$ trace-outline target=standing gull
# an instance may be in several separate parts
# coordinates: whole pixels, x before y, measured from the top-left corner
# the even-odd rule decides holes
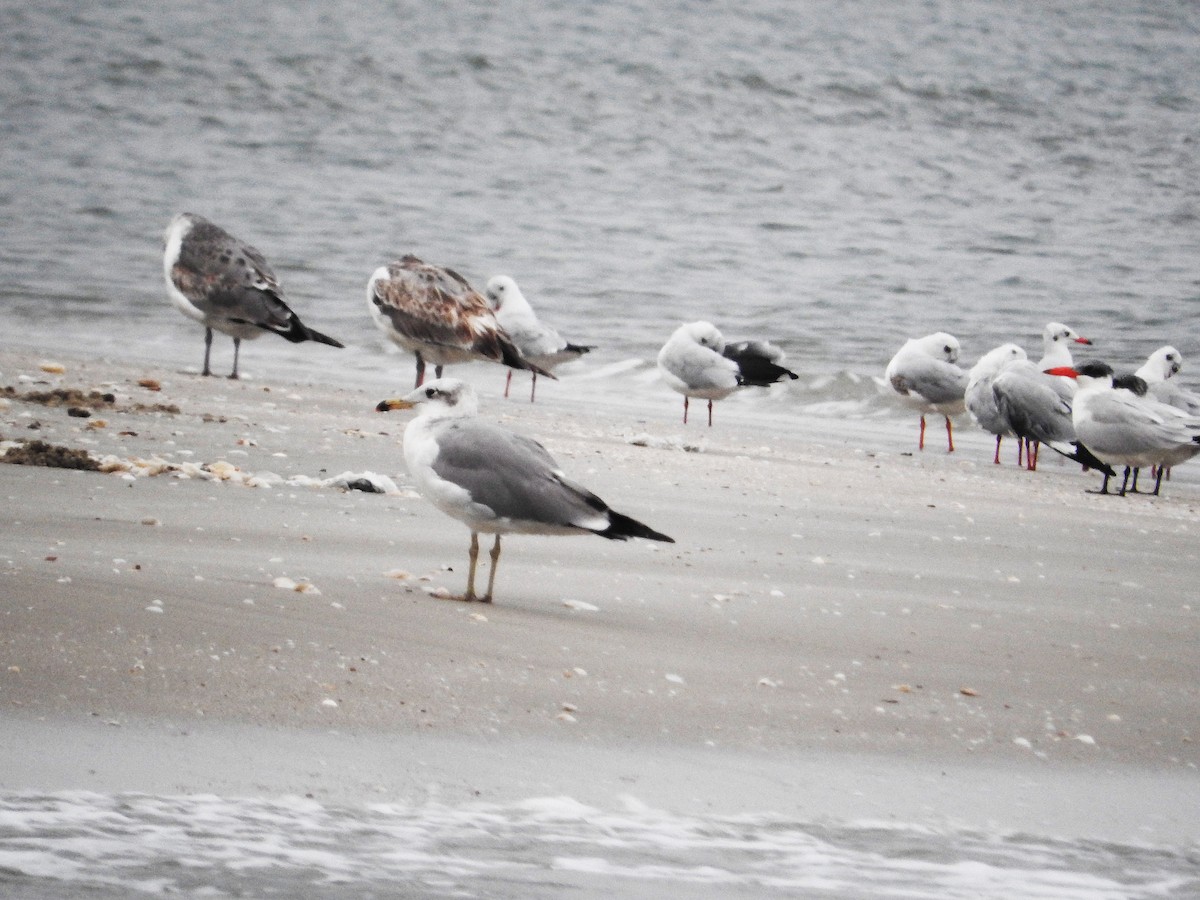
[[[686,425],[690,396],[708,401],[708,425],[712,425],[713,401],[723,399],[738,388],[746,386],[766,386],[788,378],[795,380],[798,376],[781,365],[785,355],[779,348],[765,341],[742,341],[727,346],[720,331],[706,320],[681,325],[661,348],[657,358],[657,364],[668,386],[684,396],[684,421]]]
[[[565,361],[577,359],[595,347],[573,344],[565,340],[556,330],[540,321],[514,279],[504,275],[491,277],[486,286],[487,300],[501,326],[505,330],[527,360],[548,371]],[[532,373],[531,401],[533,402],[536,389],[537,371]],[[512,374],[511,368],[507,373],[504,397],[508,397]]]
[[[502,533],[560,535],[591,533],[617,541],[635,537],[674,543],[673,539],[609,508],[600,498],[568,479],[540,443],[478,418],[476,392],[468,385],[450,378],[434,380],[399,399],[379,402],[377,411],[420,407],[420,413],[405,429],[403,445],[406,463],[419,492],[444,513],[465,523],[471,532],[467,588],[462,600],[491,602]],[[495,534],[487,592],[482,598],[477,597],[474,586],[481,532]]]
[[[968,373],[968,381],[964,397],[966,407],[982,429],[996,436],[994,462],[1000,464],[1000,448],[1003,437],[1013,437],[1014,433],[1010,424],[999,408],[992,388],[995,378],[1011,363],[1028,360],[1026,352],[1015,343],[1007,343],[990,351],[982,357]]]
[[[254,339],[266,332],[273,332],[295,343],[310,340],[340,348],[341,342],[305,326],[285,302],[279,282],[260,252],[199,215],[182,212],[172,220],[165,234],[164,273],[170,298],[181,312],[205,326],[205,351],[202,375],[210,376],[210,354],[214,329],[233,337],[235,352],[231,378],[238,379],[238,359],[241,341]]]
[[[1159,477],[1153,493],[1159,494],[1162,469],[1176,465],[1200,453],[1200,419],[1180,409],[1147,397],[1138,396],[1132,389],[1114,387],[1114,369],[1101,361],[1077,367],[1063,367],[1049,370],[1049,374],[1077,379],[1080,386],[1073,399],[1073,420],[1078,440],[1100,459],[1107,463],[1125,466],[1124,480],[1119,495],[1125,495],[1131,470],[1143,466],[1159,466]],[[1110,473],[1106,473],[1100,493],[1108,493]]]
[[[454,270],[424,262],[415,256],[407,255],[400,260],[378,268],[370,278],[367,288],[368,308],[377,327],[396,344],[414,353],[416,360],[416,386],[423,384],[426,361],[434,363],[436,377],[441,378],[444,365],[477,360],[488,360],[554,377],[525,358],[499,323],[486,299]]]
[[[923,450],[926,424],[925,417],[927,413],[940,412],[945,418],[948,441],[948,452],[954,452],[951,416],[965,411],[965,392],[969,378],[968,373],[956,365],[961,346],[954,336],[942,331],[922,337],[908,340],[890,361],[885,370],[885,383],[891,390],[892,396],[904,405],[920,413],[919,449]]]
[[[992,388],[998,410],[1018,440],[1018,465],[1024,448],[1025,463],[1028,470],[1036,471],[1040,445],[1045,442],[1054,450],[1076,460],[1086,467],[1099,466],[1099,462],[1077,446],[1069,452],[1060,445],[1076,443],[1071,416],[1071,399],[1077,388],[1076,382],[1070,378],[1047,375],[1047,369],[1069,366],[1073,363],[1069,343],[1091,344],[1090,340],[1081,337],[1070,327],[1058,322],[1049,322],[1042,331],[1043,355],[1039,363],[1019,362],[1005,366],[993,379]]]

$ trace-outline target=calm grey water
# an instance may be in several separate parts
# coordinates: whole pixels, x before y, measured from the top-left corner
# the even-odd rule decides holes
[[[1196,356],[1200,227],[1200,8],[1182,0],[878,2],[564,2],[151,4],[128,2],[19,4],[5,0],[0,15],[0,223],[0,311],[4,340],[54,349],[63,345],[199,366],[201,331],[167,304],[161,282],[161,234],[174,212],[188,209],[211,217],[268,254],[303,319],[353,345],[344,353],[264,339],[246,348],[247,369],[336,364],[337,373],[411,369],[408,359],[389,359],[364,310],[364,284],[375,266],[408,252],[457,268],[478,285],[501,271],[516,278],[541,314],[571,338],[603,347],[589,362],[593,368],[652,357],[677,322],[709,317],[732,338],[769,334],[802,373],[878,373],[905,338],[945,328],[959,336],[967,363],[1007,339],[1037,351],[1042,325],[1058,318],[1098,341],[1093,355],[1131,366],[1164,342]]]
[[[677,322],[709,317],[731,337],[771,336],[807,378],[790,396],[870,410],[870,379],[907,337],[944,328],[960,336],[966,361],[1011,338],[1035,353],[1044,322],[1061,319],[1098,342],[1091,355],[1130,366],[1167,341],[1196,358],[1200,240],[1200,5],[1182,0],[864,0],[860,2],[678,2],[244,3],[0,2],[0,339],[7,344],[199,367],[202,331],[169,306],[161,283],[161,232],[176,211],[203,213],[266,252],[303,319],[349,344],[345,352],[265,338],[244,348],[244,369],[328,378],[411,377],[410,360],[386,351],[365,312],[364,284],[376,266],[407,252],[457,268],[478,285],[497,272],[515,276],[541,314],[574,340],[601,345],[584,366],[606,387],[647,384],[654,353]],[[8,796],[0,804],[0,893],[25,896],[112,896],[180,890],[202,896],[582,895],[658,896],[662,889],[707,896],[1130,897],[1196,891],[1196,860],[1188,852],[847,826],[826,831],[798,823],[537,814],[538,810],[338,810],[304,803],[72,795]],[[228,366],[229,342],[218,342],[216,369]]]

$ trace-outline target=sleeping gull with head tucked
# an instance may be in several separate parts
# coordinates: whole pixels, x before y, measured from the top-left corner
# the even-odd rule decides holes
[[[214,329],[233,337],[235,354],[230,378],[238,379],[238,359],[241,340],[256,338],[267,332],[273,332],[295,343],[311,340],[339,348],[344,347],[340,342],[304,325],[286,303],[279,282],[261,253],[203,217],[189,213],[181,213],[172,220],[165,234],[164,273],[170,298],[181,312],[205,326],[205,351],[202,375],[210,375],[210,354]]]
[[[491,277],[486,286],[487,299],[499,322],[527,360],[548,371],[567,361],[577,359],[595,347],[569,343],[553,328],[541,322],[513,278],[503,275]],[[533,402],[536,389],[537,371],[532,373],[531,401]],[[504,397],[508,396],[512,373],[511,368],[507,374]]]
[[[416,386],[423,384],[426,361],[434,363],[436,377],[440,378],[445,365],[477,360],[486,360],[555,377],[524,357],[499,322],[485,298],[454,270],[424,262],[415,256],[406,254],[402,259],[375,270],[367,285],[368,309],[377,327],[393,342],[416,356]]]
[[[767,386],[787,378],[794,380],[799,376],[782,366],[784,355],[782,350],[766,341],[743,341],[727,345],[720,331],[706,320],[682,324],[664,344],[657,357],[658,367],[667,386],[684,396],[684,425],[687,421],[690,397],[708,400],[708,425],[712,425],[713,402],[725,398],[742,386]]]
[[[951,416],[965,411],[965,391],[969,378],[968,373],[956,365],[961,346],[954,336],[944,332],[938,332],[922,337],[908,340],[890,361],[885,370],[884,389],[890,389],[891,396],[903,405],[920,413],[919,449],[923,450],[926,425],[925,417],[927,413],[940,412],[945,418],[949,453],[954,451]]]
[[[478,418],[475,390],[456,379],[436,379],[400,398],[379,402],[377,411],[419,408],[421,413],[406,426],[403,443],[406,464],[419,492],[444,513],[465,523],[471,532],[467,588],[462,600],[491,602],[502,534],[516,533],[550,535],[593,534],[618,541],[634,537],[673,543],[673,539],[609,508],[603,500],[566,477],[542,444]],[[478,598],[474,587],[481,532],[495,534],[487,592]]]

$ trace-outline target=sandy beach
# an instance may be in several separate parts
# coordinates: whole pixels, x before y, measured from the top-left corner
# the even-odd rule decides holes
[[[498,801],[559,794],[606,808],[628,797],[675,812],[772,810],[814,820],[894,820],[1175,845],[1200,839],[1197,664],[1200,489],[1185,477],[1169,482],[1162,498],[1094,496],[1097,477],[1051,463],[1036,473],[991,464],[991,440],[962,423],[958,453],[946,454],[935,438],[923,454],[891,423],[781,418],[763,422],[731,403],[719,407],[714,429],[680,425],[675,395],[644,411],[574,396],[570,379],[538,389],[538,404],[500,398],[499,370],[465,366],[458,374],[479,384],[483,414],[543,441],[568,473],[621,510],[676,538],[676,544],[514,536],[505,539],[494,605],[464,604],[438,596],[464,588],[468,532],[411,491],[399,445],[408,414],[372,411],[387,392],[290,380],[265,365],[253,380],[233,382],[158,367],[55,355],[62,372],[45,372],[43,356],[0,351],[0,440],[35,440],[151,465],[112,473],[0,464],[0,789],[311,796],[324,801]],[[86,418],[27,395],[62,388],[101,392]],[[344,472],[388,475],[399,490],[380,494],[316,484]],[[678,438],[703,441],[702,452],[681,451]]]

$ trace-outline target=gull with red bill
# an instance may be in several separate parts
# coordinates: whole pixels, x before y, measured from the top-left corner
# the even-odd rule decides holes
[[[1047,374],[1075,379],[1079,387],[1072,401],[1072,417],[1078,441],[1105,463],[1125,466],[1124,479],[1119,494],[1124,497],[1132,469],[1145,466],[1159,466],[1159,475],[1153,494],[1160,493],[1162,468],[1178,464],[1200,453],[1200,418],[1177,408],[1137,394],[1131,389],[1114,387],[1114,370],[1100,361],[1077,367],[1056,367],[1048,370]],[[1099,493],[1108,494],[1109,477],[1107,473]]]

